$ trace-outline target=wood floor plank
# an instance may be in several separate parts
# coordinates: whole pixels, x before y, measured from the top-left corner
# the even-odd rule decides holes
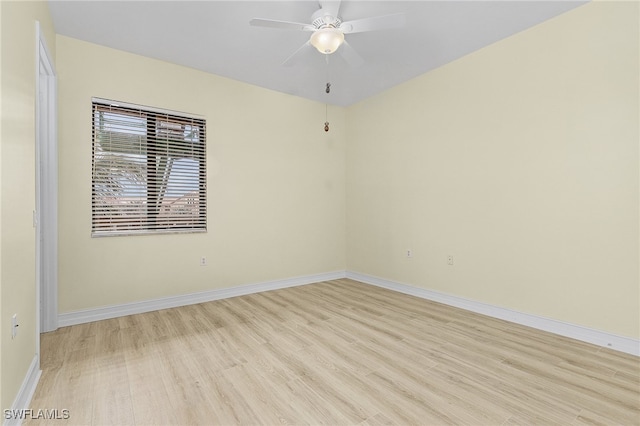
[[[275,388],[259,374],[254,371],[251,366],[247,364],[243,364],[225,370],[221,372],[243,397],[248,405],[255,408],[254,411],[261,414],[259,421],[268,424],[280,424],[287,425],[303,423],[288,403],[273,392]]]
[[[360,423],[361,426],[390,426],[394,425],[393,421],[383,414],[379,413],[375,415]]]
[[[124,358],[120,359],[113,358],[101,363],[96,366],[96,381],[102,384],[101,386],[96,386],[93,395],[93,406],[92,421],[99,419],[102,424],[117,425],[135,425],[135,420],[127,370]]]
[[[68,409],[69,420],[27,420],[24,424],[215,425],[348,425],[467,424],[471,425],[640,424],[640,358],[395,292],[345,279],[341,279],[68,327],[41,336],[43,372],[31,404],[32,409]]]
[[[302,412],[302,416],[309,424],[328,425],[346,425],[355,424],[352,420],[328,400],[322,398],[322,395],[315,391],[313,383],[310,386],[307,381],[300,379],[297,379],[287,382],[286,394],[291,395],[295,395],[291,403],[295,405],[297,411]]]

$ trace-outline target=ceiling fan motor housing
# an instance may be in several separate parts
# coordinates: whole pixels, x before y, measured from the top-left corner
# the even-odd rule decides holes
[[[340,18],[332,16],[326,13],[323,9],[318,9],[312,16],[312,25],[319,29],[326,27],[338,28],[342,22]]]

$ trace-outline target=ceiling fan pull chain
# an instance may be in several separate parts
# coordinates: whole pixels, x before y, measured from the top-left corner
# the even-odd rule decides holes
[[[326,81],[327,81],[325,90],[328,95],[330,92],[331,82],[330,84],[329,69],[329,55],[327,55],[325,56],[326,60]]]
[[[327,81],[325,91],[328,95],[330,92],[331,83],[329,81],[329,55],[325,55],[326,61],[326,69]],[[329,132],[328,111],[328,105],[329,104],[325,103],[325,119],[324,128],[325,132]]]
[[[325,132],[328,132],[329,130],[328,113],[328,106],[325,102],[325,119],[324,128]]]

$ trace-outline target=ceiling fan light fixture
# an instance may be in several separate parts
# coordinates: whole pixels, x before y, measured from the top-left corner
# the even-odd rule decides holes
[[[316,30],[311,36],[310,42],[320,53],[327,54],[334,53],[344,41],[344,34],[339,29],[332,27],[327,27]]]

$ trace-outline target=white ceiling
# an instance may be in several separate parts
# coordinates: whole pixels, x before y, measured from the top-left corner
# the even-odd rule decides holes
[[[255,17],[307,23],[319,6],[318,2],[309,0],[284,1],[72,1],[48,0],[56,32],[63,35],[189,67],[278,91],[336,105],[347,106],[373,95],[585,3],[581,1],[414,1],[385,1],[343,0],[339,14],[343,21],[402,12],[406,13],[406,25],[398,29],[361,33],[347,34],[346,39],[365,61],[360,67],[349,66],[337,52],[329,56],[328,67],[324,55],[309,47],[289,68],[280,65],[308,39],[311,33],[249,26],[249,20]],[[331,94],[325,94],[326,81],[331,81]]]

